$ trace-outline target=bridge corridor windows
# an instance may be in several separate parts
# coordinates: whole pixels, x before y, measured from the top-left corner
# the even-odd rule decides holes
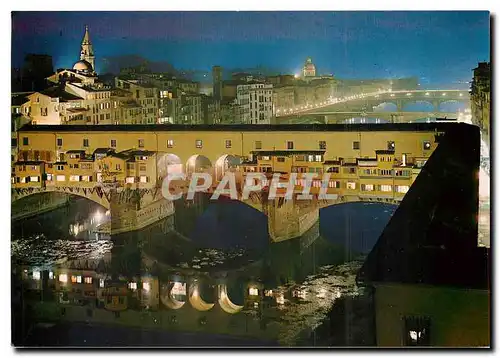
[[[232,141],[230,140],[225,140],[225,148],[229,149],[230,148],[232,147]]]
[[[199,139],[198,138],[195,142],[195,147],[199,149],[201,149],[203,146],[203,141]]]
[[[356,183],[354,182],[348,181],[346,184],[346,189],[353,190],[357,189],[356,188]]]
[[[374,191],[374,185],[372,184],[361,184],[361,191]]]
[[[111,139],[110,142],[110,147],[112,148],[116,148],[116,143],[117,145],[116,139]]]
[[[23,137],[23,144],[24,146],[28,146],[29,144],[29,138],[27,137]]]
[[[174,140],[172,139],[168,139],[167,142],[167,148],[173,148],[174,146]]]
[[[423,142],[423,150],[430,150],[431,148],[431,142],[427,140],[426,140],[424,141]]]
[[[255,141],[255,149],[258,150],[262,149],[262,141]]]
[[[401,193],[407,193],[409,189],[409,186],[405,185],[396,185],[395,188],[396,192]]]
[[[294,148],[294,142],[292,141],[287,141],[287,149],[289,150],[293,150]]]
[[[388,141],[387,144],[387,150],[395,150],[395,142],[393,141]]]
[[[57,138],[56,143],[58,147],[62,147],[63,143],[63,139],[61,138]]]
[[[319,141],[319,149],[322,150],[326,150],[326,141]]]
[[[83,141],[83,147],[89,147],[89,140],[88,138],[84,138]]]
[[[392,190],[392,185],[380,185],[380,191],[385,192],[391,192]]]
[[[352,146],[353,150],[359,150],[360,148],[360,142],[358,141],[353,141],[353,145]]]

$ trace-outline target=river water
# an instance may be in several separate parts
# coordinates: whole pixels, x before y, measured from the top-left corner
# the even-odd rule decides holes
[[[362,203],[344,204],[321,209],[319,222],[301,237],[278,243],[271,242],[267,230],[266,216],[240,203],[210,203],[200,199],[195,206],[177,202],[175,215],[142,230],[111,237],[95,233],[95,228],[107,220],[106,211],[98,205],[80,198],[61,209],[12,223],[13,306],[13,341],[19,345],[202,345],[215,346],[236,345],[283,346],[306,345],[374,345],[374,339],[369,295],[355,284],[355,274],[395,210],[391,205]],[[118,311],[100,298],[102,286],[123,287],[126,302]],[[231,310],[218,305],[217,287],[224,287]],[[190,305],[192,292],[187,282],[200,282],[193,297],[203,299]],[[62,274],[74,281],[71,289],[64,288]],[[172,302],[183,307],[172,310]]]

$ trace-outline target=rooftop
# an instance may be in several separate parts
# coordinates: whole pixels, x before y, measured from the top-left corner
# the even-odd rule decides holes
[[[64,125],[39,125],[27,124],[20,129],[20,132],[116,132],[123,131],[127,132],[178,131],[200,131],[218,132],[222,131],[231,132],[266,132],[275,131],[308,132],[359,132],[390,131],[413,132],[417,131],[434,132],[444,132],[456,130],[463,128],[473,128],[473,126],[463,123],[388,123],[386,124],[290,124],[268,125],[234,124],[221,124],[211,125],[207,124],[195,125],[169,124],[129,125],[74,125],[70,126]]]
[[[52,98],[60,98],[62,102],[66,101],[75,100],[80,100],[84,99],[80,97],[67,92],[61,87],[57,85],[58,86],[53,86],[39,92],[40,93],[44,95],[48,96]]]

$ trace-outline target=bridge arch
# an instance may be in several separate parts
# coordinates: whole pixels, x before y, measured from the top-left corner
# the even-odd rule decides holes
[[[207,173],[212,174],[213,168],[212,162],[206,156],[199,154],[195,154],[190,157],[187,161],[185,166],[186,170],[185,171],[188,177],[194,173]]]
[[[455,113],[459,111],[464,111],[467,107],[467,105],[465,101],[460,99],[450,99],[448,100],[440,101],[437,107],[436,111],[441,112],[453,112]]]
[[[405,100],[402,105],[402,111],[405,112],[432,112],[437,110],[436,106],[435,105],[432,101],[423,99],[412,99],[410,100]],[[422,106],[426,106],[423,109]]]
[[[40,194],[53,192],[66,194],[69,196],[78,196],[94,202],[100,205],[109,211],[110,207],[110,193],[106,191],[99,187],[92,188],[64,187],[44,187],[40,188],[23,188],[11,189],[11,201],[12,203],[27,197]]]
[[[241,158],[237,156],[229,154],[224,154],[216,160],[215,165],[214,172],[215,170],[215,179],[217,180],[221,180],[225,173],[229,171],[234,171],[237,167],[237,166],[241,164]]]
[[[169,173],[183,173],[183,166],[180,157],[175,154],[171,153],[158,153],[157,158],[157,173],[158,177],[162,179],[166,177]]]

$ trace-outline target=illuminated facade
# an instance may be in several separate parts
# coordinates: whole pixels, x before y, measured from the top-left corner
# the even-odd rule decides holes
[[[255,83],[251,84],[243,84],[237,86],[237,95],[236,99],[239,112],[239,122],[245,124],[270,124],[273,116],[273,88],[272,84]]]
[[[312,63],[312,59],[308,57],[303,67],[303,69],[302,73],[303,77],[315,77],[316,75],[316,68],[314,64]]]

